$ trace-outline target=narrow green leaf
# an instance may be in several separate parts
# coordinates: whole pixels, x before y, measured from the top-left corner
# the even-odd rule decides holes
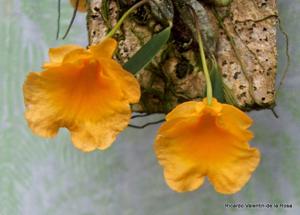
[[[224,96],[226,103],[233,105],[237,107],[239,107],[238,103],[237,103],[235,98],[234,97],[233,93],[232,92],[228,87],[228,85],[227,87],[225,83],[224,85]]]
[[[159,33],[153,36],[150,41],[149,41],[143,46],[141,48],[138,52],[123,65],[124,68],[134,74],[135,74],[148,65],[148,64],[164,45],[165,45],[168,40],[170,36],[171,30],[171,26],[170,26],[165,29]]]
[[[214,57],[212,59],[212,65],[210,73],[211,78],[212,82],[213,90],[213,95],[218,101],[223,103],[225,102],[224,93],[224,86],[221,73],[219,69],[219,67]]]
[[[107,23],[109,20],[109,2],[110,4],[109,0],[104,0],[103,2],[102,0],[101,6],[101,10],[100,10],[103,20]]]

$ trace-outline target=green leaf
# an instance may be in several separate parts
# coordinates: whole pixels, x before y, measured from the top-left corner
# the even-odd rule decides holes
[[[109,20],[109,2],[110,4],[109,0],[104,0],[103,2],[102,0],[101,6],[101,10],[100,10],[102,17],[106,24]]]
[[[237,107],[239,107],[239,106],[235,98],[234,97],[233,93],[228,87],[228,85],[227,87],[225,83],[224,85],[224,96],[226,103],[233,105]]]
[[[212,83],[213,91],[213,97],[217,98],[218,101],[223,103],[225,102],[224,91],[224,86],[221,73],[219,69],[219,67],[214,57],[212,59],[212,66],[210,72],[211,79]]]
[[[165,29],[159,33],[153,36],[150,41],[149,41],[143,46],[141,48],[138,52],[123,65],[124,68],[134,74],[135,74],[148,65],[153,58],[167,42],[170,36],[172,26],[170,26]]]

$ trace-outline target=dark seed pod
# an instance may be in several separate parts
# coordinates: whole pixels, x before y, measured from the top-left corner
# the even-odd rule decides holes
[[[174,14],[173,3],[172,5],[172,0],[151,0],[153,1],[149,1],[149,5],[150,5],[153,16],[158,20],[163,23],[166,24],[173,21]]]
[[[204,45],[207,52],[211,54],[215,53],[217,41],[217,37],[213,30],[213,28],[209,19],[207,12],[201,3],[196,0],[174,0],[174,5],[179,13],[179,15],[182,21],[188,28],[192,33],[192,37],[196,42],[197,40],[197,34],[195,24],[195,18],[199,20],[202,35],[203,37]],[[196,17],[193,17],[191,13],[191,9],[195,10]]]

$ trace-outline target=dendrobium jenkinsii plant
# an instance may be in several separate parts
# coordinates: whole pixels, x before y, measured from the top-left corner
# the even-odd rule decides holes
[[[49,50],[50,61],[44,64],[42,72],[32,72],[28,75],[23,87],[26,110],[25,117],[29,126],[35,134],[45,137],[54,137],[60,128],[64,127],[69,130],[73,144],[79,149],[85,152],[89,152],[98,149],[103,150],[108,148],[115,140],[118,134],[127,127],[131,116],[130,105],[139,102],[141,94],[139,84],[132,71],[128,71],[113,58],[114,53],[117,47],[117,41],[112,37],[129,13],[148,0],[144,0],[129,9],[111,31],[97,44],[85,48],[75,45],[63,45]],[[172,190],[179,192],[193,191],[202,185],[206,176],[213,185],[216,191],[225,194],[232,194],[237,192],[247,183],[260,160],[260,154],[258,150],[250,147],[249,142],[254,136],[248,129],[253,121],[242,111],[232,105],[220,103],[213,97],[211,80],[207,66],[203,44],[198,24],[194,22],[198,33],[198,47],[207,87],[207,97],[200,101],[188,101],[179,105],[166,115],[165,121],[159,129],[155,139],[154,148],[158,160],[164,170],[165,181]],[[87,10],[87,1],[70,0],[72,6],[82,12]],[[159,51],[158,47],[152,57]],[[168,28],[172,27],[171,22]]]

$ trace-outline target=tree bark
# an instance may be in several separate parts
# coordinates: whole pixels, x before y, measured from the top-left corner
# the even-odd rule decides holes
[[[202,5],[205,10],[201,17],[202,25],[212,36],[212,40],[206,39],[206,52],[213,53],[218,63],[223,81],[226,102],[233,104],[243,110],[270,108],[275,105],[275,82],[277,63],[276,32],[277,18],[277,9],[276,0],[234,0],[227,7],[216,7],[206,1],[186,0],[201,11]],[[136,75],[140,83],[142,91],[142,97],[140,103],[132,106],[133,111],[153,113],[167,113],[177,105],[185,101],[202,99],[205,95],[205,78],[199,61],[198,48],[185,22],[178,15],[178,11],[175,9],[172,37],[168,43],[157,55],[148,66]],[[149,5],[145,5],[140,8],[127,19],[118,33],[114,36],[119,42],[116,58],[120,63],[126,62],[144,44],[156,33],[166,27],[165,23],[157,17]],[[111,28],[125,11],[132,5],[134,1],[114,0],[90,0],[87,23],[89,38],[89,44],[96,44]]]

